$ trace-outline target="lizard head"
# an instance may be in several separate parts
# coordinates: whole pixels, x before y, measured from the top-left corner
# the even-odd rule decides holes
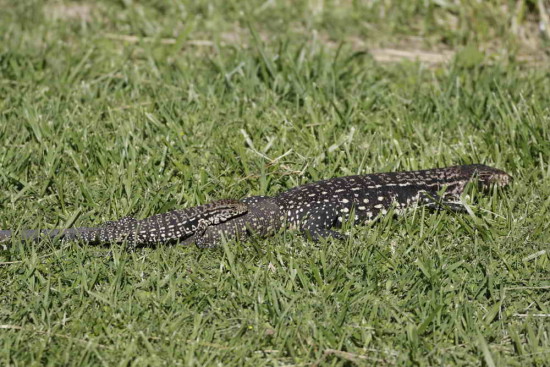
[[[224,222],[228,220],[246,213],[248,210],[248,206],[244,203],[240,201],[232,199],[224,199],[216,201],[206,204],[205,213],[206,218],[210,221],[211,224],[218,224]]]
[[[481,188],[481,189],[486,190],[493,186],[504,187],[509,185],[512,181],[512,177],[507,173],[501,170],[491,167],[485,165],[477,164],[472,165],[464,166],[467,175],[477,181]]]
[[[504,171],[495,168],[480,164],[472,164],[470,165],[466,165],[450,167],[446,179],[454,182],[449,187],[448,194],[452,196],[458,196],[462,194],[466,186],[470,182],[475,182],[482,191],[488,191],[492,186],[505,187],[512,181],[512,177]]]

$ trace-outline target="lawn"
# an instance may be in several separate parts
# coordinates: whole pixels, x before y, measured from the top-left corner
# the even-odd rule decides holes
[[[550,7],[537,0],[502,1],[326,1],[322,0],[270,1],[71,1],[0,0],[0,229],[91,226],[128,215],[140,217],[219,199],[272,194],[314,180],[354,174],[427,168],[481,162],[507,171],[515,178],[511,188],[463,198],[473,210],[468,214],[419,210],[364,226],[348,227],[349,240],[312,243],[291,230],[267,239],[203,250],[194,247],[162,246],[127,252],[123,245],[99,246],[54,241],[26,244],[15,241],[0,250],[0,365],[157,366],[247,365],[338,366],[348,365],[545,366],[550,358]]]

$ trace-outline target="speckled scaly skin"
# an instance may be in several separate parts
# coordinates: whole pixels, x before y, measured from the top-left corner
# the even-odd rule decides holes
[[[263,196],[253,196],[242,199],[242,202],[246,204],[248,208],[247,213],[236,217],[217,225],[208,227],[202,235],[196,234],[181,242],[185,245],[195,243],[199,247],[214,247],[220,244],[223,239],[237,239],[241,241],[247,240],[254,236],[261,238],[270,236],[282,229],[284,221],[284,215],[277,202],[273,197]]]
[[[326,237],[344,238],[342,234],[331,229],[339,226],[353,214],[354,223],[359,224],[376,218],[391,209],[398,214],[407,208],[423,205],[433,208],[444,207],[459,211],[463,207],[457,202],[467,183],[475,179],[483,190],[493,185],[507,186],[511,177],[505,172],[485,165],[475,164],[416,171],[380,173],[334,178],[296,187],[273,197],[259,196],[246,198],[241,201],[224,200],[183,210],[156,215],[140,221],[132,218],[124,218],[97,228],[75,228],[62,231],[23,231],[22,236],[23,240],[36,239],[45,235],[49,237],[60,236],[67,240],[78,240],[91,243],[127,241],[132,244],[143,244],[160,243],[178,240],[184,244],[196,243],[200,248],[217,246],[224,238],[246,240],[252,236],[267,237],[285,228],[296,229],[314,240]],[[10,238],[11,231],[0,231],[0,240]]]
[[[353,211],[355,224],[376,218],[380,214],[384,214],[392,207],[397,213],[406,208],[422,203],[434,205],[439,201],[451,203],[459,198],[468,182],[476,176],[483,187],[493,183],[505,185],[509,182],[509,175],[502,171],[483,165],[464,165],[426,170],[369,174],[330,179],[297,187],[280,194],[276,198],[281,210],[285,213],[288,225],[306,232],[314,239],[330,236],[341,238],[342,235],[330,229],[335,226],[339,227]]]
[[[456,202],[467,184],[475,178],[483,190],[493,185],[507,186],[511,178],[506,172],[484,165],[474,164],[426,170],[370,174],[335,178],[311,183],[293,188],[274,197],[257,197],[247,198],[248,213],[234,218],[216,226],[210,226],[205,232],[202,244],[211,247],[219,244],[222,236],[229,239],[236,238],[244,240],[255,234],[263,238],[284,228],[297,229],[304,234],[314,240],[326,237],[345,238],[342,234],[331,229],[341,225],[353,213],[353,219],[356,224],[364,223],[386,213],[392,207],[394,213],[399,214],[405,209],[420,205],[436,209],[445,207],[454,210],[463,211],[462,205]],[[197,234],[184,242],[191,243],[197,239]]]
[[[65,240],[76,240],[88,243],[127,242],[133,245],[138,244],[153,244],[178,240],[183,240],[197,233],[197,244],[201,243],[200,238],[209,225],[217,225],[231,218],[246,213],[248,209],[245,203],[231,199],[224,199],[195,207],[159,214],[140,220],[130,217],[126,217],[116,221],[108,222],[97,228],[74,228],[63,230],[25,230],[19,235],[23,241],[36,240],[46,237],[52,238],[59,237]],[[8,240],[12,236],[12,231],[0,231],[0,241]]]

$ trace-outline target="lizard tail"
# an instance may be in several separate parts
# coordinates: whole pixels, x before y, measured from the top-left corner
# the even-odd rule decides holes
[[[64,240],[81,240],[89,242],[95,242],[99,240],[100,228],[88,228],[83,227],[79,228],[60,229],[38,230],[23,230],[19,231],[5,230],[0,230],[0,243],[4,242],[8,242],[13,239],[17,239],[24,243],[35,242],[45,239],[51,239],[58,238]]]

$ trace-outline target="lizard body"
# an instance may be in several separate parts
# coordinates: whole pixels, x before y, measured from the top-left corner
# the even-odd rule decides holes
[[[339,227],[353,214],[354,223],[359,224],[372,220],[392,209],[398,214],[404,210],[419,205],[424,205],[435,209],[443,207],[463,211],[462,205],[457,203],[468,182],[475,179],[484,190],[492,185],[505,186],[512,180],[506,172],[484,165],[475,164],[415,171],[379,173],[333,178],[299,186],[272,197],[254,197],[242,199],[248,206],[248,212],[216,226],[210,226],[205,232],[201,243],[202,247],[212,247],[218,244],[222,237],[244,240],[253,235],[264,237],[285,228],[296,229],[315,240],[325,237],[345,238],[332,227]],[[198,235],[186,239],[185,244],[193,243]]]
[[[208,226],[222,223],[230,218],[246,213],[248,207],[243,202],[230,199],[225,199],[182,210],[176,210],[156,215],[140,220],[130,217],[126,217],[116,221],[110,221],[101,226],[93,228],[77,228],[46,230],[24,230],[20,235],[21,239],[25,241],[38,240],[45,237],[50,238],[60,237],[64,240],[76,240],[88,243],[122,242],[126,241],[131,244],[149,244],[184,239],[196,234],[200,244],[200,238]],[[12,235],[12,231],[0,231],[0,241],[8,240]]]

